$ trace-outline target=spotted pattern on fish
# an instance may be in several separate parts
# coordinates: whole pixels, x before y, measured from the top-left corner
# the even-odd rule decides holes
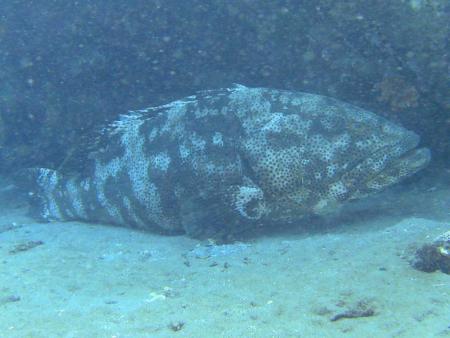
[[[195,95],[157,107],[152,107],[123,115],[103,131],[98,148],[89,157],[93,160],[86,174],[67,177],[63,174],[49,169],[35,169],[37,194],[41,199],[42,215],[49,219],[66,220],[73,219],[111,223],[145,229],[158,229],[170,232],[183,232],[193,236],[208,236],[218,233],[232,233],[263,225],[267,226],[276,221],[294,221],[311,214],[323,214],[334,210],[348,200],[359,198],[381,190],[422,169],[430,160],[428,148],[417,148],[419,138],[416,134],[365,110],[325,96],[266,88],[253,88],[237,85],[231,88],[199,92]]]

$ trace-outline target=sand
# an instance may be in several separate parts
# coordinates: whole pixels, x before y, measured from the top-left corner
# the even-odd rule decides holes
[[[290,228],[259,235],[226,245],[218,245],[211,241],[200,241],[181,236],[171,237],[104,225],[69,222],[40,223],[26,215],[28,207],[22,202],[14,201],[8,188],[0,203],[3,207],[0,221],[0,337],[450,337],[450,276],[441,272],[425,273],[412,269],[408,262],[415,247],[450,229],[449,189],[428,184],[428,188],[419,187],[390,192],[376,199],[353,206],[338,218],[328,220],[325,225],[295,225]],[[359,310],[368,317],[338,318],[352,310]]]

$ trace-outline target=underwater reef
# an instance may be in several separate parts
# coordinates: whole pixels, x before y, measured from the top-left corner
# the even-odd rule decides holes
[[[449,68],[450,4],[445,0],[397,1],[384,3],[353,1],[340,2],[325,0],[310,2],[283,0],[224,2],[194,0],[188,1],[137,1],[107,3],[99,1],[50,3],[23,1],[5,2],[0,20],[0,155],[2,172],[11,172],[20,167],[40,166],[77,172],[82,169],[87,152],[76,152],[82,143],[89,144],[96,129],[117,117],[120,112],[170,101],[200,89],[225,87],[235,83],[318,93],[338,98],[376,112],[417,132],[434,155],[432,168],[442,168],[450,159],[449,134],[450,127]]]

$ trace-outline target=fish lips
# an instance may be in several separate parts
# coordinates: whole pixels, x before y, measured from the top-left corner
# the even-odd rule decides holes
[[[426,167],[429,163],[431,158],[431,154],[429,149],[424,147],[417,148],[421,138],[413,132],[407,131],[402,136],[399,141],[376,151],[373,157],[382,156],[387,159],[386,164],[377,172],[368,179],[366,183],[367,190],[371,191],[375,190],[379,191],[389,186],[399,182],[405,178],[414,174]]]
[[[401,156],[395,159],[383,170],[371,180],[368,183],[368,188],[372,188],[379,190],[383,188],[396,183],[416,173],[426,167],[430,163],[431,155],[429,148],[422,147],[424,148],[417,148],[407,151]]]

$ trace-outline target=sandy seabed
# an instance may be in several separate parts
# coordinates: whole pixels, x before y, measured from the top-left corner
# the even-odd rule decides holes
[[[226,245],[216,245],[212,242],[195,240],[183,236],[171,237],[110,226],[72,222],[38,223],[26,215],[24,206],[5,203],[0,218],[0,337],[341,337],[450,337],[450,276],[440,272],[426,273],[415,270],[408,263],[414,248],[449,229],[450,209],[443,211],[450,201],[450,192],[431,189],[420,198],[415,195],[402,204],[397,195],[377,205],[378,211],[360,218],[344,217],[331,226],[311,231],[281,231]],[[402,211],[393,213],[385,205],[392,206],[393,200]],[[416,208],[428,209],[427,217],[421,217]],[[345,318],[352,313],[364,315],[356,318]],[[433,210],[441,210],[438,217],[432,218]]]

